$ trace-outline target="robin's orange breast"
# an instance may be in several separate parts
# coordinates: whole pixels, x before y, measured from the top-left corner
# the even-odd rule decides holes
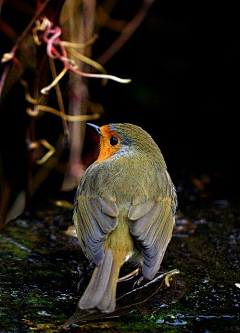
[[[108,125],[104,125],[106,126],[102,126],[100,130],[102,135],[100,138],[100,150],[99,155],[97,159],[97,162],[101,162],[110,157],[114,155],[116,151],[118,151],[121,142],[120,138],[117,133],[114,132],[109,129]],[[111,143],[111,139],[113,138],[117,138],[117,143],[113,145]]]

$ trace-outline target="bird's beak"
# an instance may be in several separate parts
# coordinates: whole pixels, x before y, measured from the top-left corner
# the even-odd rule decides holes
[[[94,128],[95,131],[101,136],[102,136],[102,134],[99,126],[89,123],[86,123],[86,125],[91,126],[93,128]]]

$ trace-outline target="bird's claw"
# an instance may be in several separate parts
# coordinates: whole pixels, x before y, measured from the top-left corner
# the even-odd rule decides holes
[[[142,275],[133,285],[132,289],[134,289],[140,286],[140,285],[144,279],[144,278]]]

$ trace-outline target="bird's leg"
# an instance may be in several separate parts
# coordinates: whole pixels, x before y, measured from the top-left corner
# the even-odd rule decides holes
[[[90,271],[94,268],[95,265],[94,262],[90,262],[90,263],[87,267],[82,270],[80,268],[78,264],[77,269],[79,276],[79,281],[77,285],[77,291],[81,290],[80,289],[80,288],[85,281],[87,277],[88,276]]]
[[[144,279],[144,278],[142,275],[133,285],[132,289],[138,288]]]

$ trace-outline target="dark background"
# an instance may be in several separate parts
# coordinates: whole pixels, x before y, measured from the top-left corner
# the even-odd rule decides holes
[[[104,66],[109,74],[132,79],[131,83],[125,85],[110,81],[105,87],[101,87],[100,80],[89,79],[89,87],[91,100],[103,105],[105,113],[95,124],[102,125],[112,122],[130,122],[142,127],[152,136],[159,146],[165,158],[170,173],[178,190],[180,199],[193,200],[203,199],[226,200],[239,199],[238,180],[239,92],[240,63],[239,20],[237,8],[228,4],[214,4],[156,1],[151,8],[145,20],[121,50]],[[2,160],[9,159],[2,176],[15,174],[15,178],[22,179],[24,147],[26,121],[23,88],[17,85],[1,108],[1,123],[0,144]],[[112,14],[113,18],[130,21],[142,2],[120,0]],[[99,38],[93,47],[93,59],[96,60],[116,38],[119,34],[103,28],[99,33]],[[61,122],[53,117],[47,122],[41,123],[40,131],[49,136],[57,121],[61,132]],[[87,130],[83,156],[90,156],[92,147],[92,131]],[[9,16],[9,7],[5,6],[3,19],[17,28],[17,11]],[[12,45],[1,33],[1,53],[9,51]],[[28,24],[27,17],[20,23],[20,30]]]
[[[210,182],[205,185],[203,196],[219,199],[234,198],[239,197],[238,180],[238,157],[239,127],[238,123],[239,103],[240,46],[239,37],[239,22],[236,9],[225,3],[216,5],[209,3],[191,4],[184,2],[169,2],[155,1],[146,19],[134,35],[115,57],[109,61],[106,67],[109,73],[123,77],[130,77],[133,82],[127,85],[122,85],[110,82],[102,91],[98,91],[98,99],[102,100],[106,114],[106,119],[100,119],[99,124],[111,122],[129,122],[139,125],[149,132],[158,144],[165,158],[170,172],[177,183],[185,185],[193,178],[201,179],[207,176]]]

